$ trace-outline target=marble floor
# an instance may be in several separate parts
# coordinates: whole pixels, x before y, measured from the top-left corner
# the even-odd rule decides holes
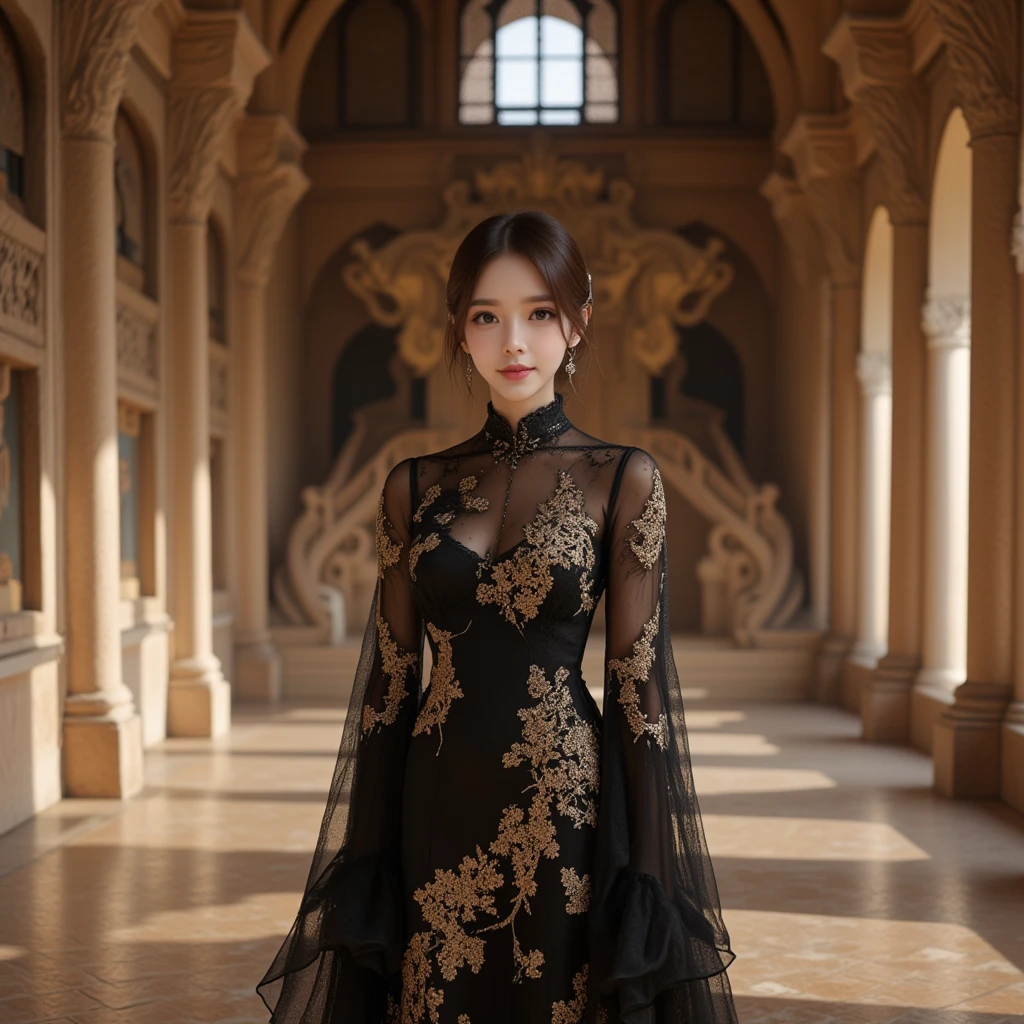
[[[688,715],[696,777],[726,915],[738,958],[730,971],[742,1024],[993,1024],[1024,1020],[1024,819],[997,802],[950,802],[932,795],[929,759],[905,748],[865,746],[857,740],[858,722],[842,711],[802,706],[713,706],[694,699]],[[270,712],[242,707],[230,736],[220,741],[170,740],[147,754],[145,794],[130,802],[66,801],[0,839],[0,1023],[51,1022],[85,1024],[177,1024],[267,1021],[253,988],[291,922],[314,842],[344,715],[337,708],[289,707]]]

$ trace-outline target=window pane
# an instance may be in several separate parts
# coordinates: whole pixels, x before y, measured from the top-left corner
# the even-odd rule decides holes
[[[544,125],[574,125],[579,124],[581,120],[579,110],[543,110],[540,113],[540,123]]]
[[[582,61],[578,59],[547,59],[541,63],[541,88],[542,106],[580,106],[583,102],[583,74]]]
[[[497,120],[500,125],[534,125],[538,123],[537,110],[499,110]]]
[[[11,377],[11,386],[8,396],[0,405],[0,414],[2,418],[2,447],[0,451],[0,466],[7,477],[7,493],[3,495],[4,501],[0,513],[0,585],[7,586],[13,582],[21,583],[21,555],[22,537],[21,506],[22,496],[21,403],[20,374],[9,370]],[[2,607],[6,611],[19,610],[14,607]]]
[[[139,467],[138,462],[138,439],[120,430],[118,436],[119,460],[120,526],[120,547],[121,579],[138,577],[138,558],[139,497],[138,482]]]
[[[466,62],[460,84],[460,102],[464,104],[491,103],[493,99],[493,79],[492,60],[488,57],[475,57]]]
[[[608,103],[617,103],[618,95],[616,70],[613,62],[604,56],[588,56],[587,65],[587,102]]]
[[[496,100],[499,108],[536,106],[538,101],[537,92],[537,69],[535,60],[505,60],[499,59],[497,63],[496,86]]]
[[[464,105],[460,108],[459,117],[460,123],[465,124],[489,124],[493,122],[494,118],[494,109],[492,105],[488,104],[470,105]]]
[[[578,57],[582,56],[583,50],[583,33],[579,28],[563,20],[545,15],[541,20],[541,56]]]
[[[587,121],[591,123],[612,123],[618,121],[618,107],[614,104],[588,104],[585,109],[585,116]]]
[[[497,30],[496,37],[496,53],[499,58],[506,57],[536,57],[538,52],[537,48],[538,42],[537,38],[538,28],[537,19],[533,17],[526,17],[518,20]]]

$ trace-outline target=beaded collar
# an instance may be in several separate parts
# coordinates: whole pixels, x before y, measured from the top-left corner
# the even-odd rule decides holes
[[[563,409],[563,395],[556,392],[554,400],[522,416],[514,433],[507,418],[495,410],[491,402],[487,402],[487,417],[483,430],[485,439],[492,445],[492,452],[496,463],[507,459],[513,469],[522,456],[559,436],[572,426]]]

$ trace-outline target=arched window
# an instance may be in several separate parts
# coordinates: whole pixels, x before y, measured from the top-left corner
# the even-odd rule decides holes
[[[419,74],[418,19],[410,0],[347,0],[324,32],[307,65],[300,103],[300,127],[303,132],[315,135],[346,128],[365,129],[413,127],[418,121],[417,101]]]
[[[459,121],[464,124],[533,125],[567,125],[615,122],[618,118],[618,22],[616,4],[610,0],[463,0],[460,29],[460,78]]]
[[[139,268],[145,269],[146,247],[146,208],[144,163],[141,143],[128,118],[119,110],[115,128],[115,172],[116,244],[118,254]]]
[[[6,193],[19,204],[24,198],[25,173],[24,168],[25,140],[25,99],[23,75],[14,36],[4,17],[0,12],[0,173],[6,180]],[[0,195],[5,190],[0,187]]]
[[[659,25],[660,57],[660,83],[662,118],[666,123],[704,127],[731,127],[768,132],[775,120],[769,81],[753,41],[731,6],[724,0],[666,0],[661,12]]]

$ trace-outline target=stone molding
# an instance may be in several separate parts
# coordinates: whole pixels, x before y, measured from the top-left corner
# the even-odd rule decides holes
[[[16,335],[41,346],[45,340],[42,329],[43,308],[42,291],[45,237],[37,229],[13,215],[6,218],[0,208],[0,322],[7,321]],[[18,234],[40,238],[38,244],[32,245],[24,238],[18,238]],[[15,233],[18,227],[29,229]]]
[[[219,161],[231,126],[248,101],[256,75],[268,65],[270,59],[244,14],[234,11],[190,11],[173,43],[174,76],[170,84],[168,102],[169,148],[170,155],[169,198],[170,218],[173,223],[205,223],[211,206],[213,185]]]
[[[944,349],[971,348],[971,298],[965,295],[933,295],[929,294],[922,310],[922,327],[927,339],[928,349]]]
[[[264,288],[269,278],[277,245],[291,212],[311,185],[300,165],[306,147],[305,141],[283,115],[247,116],[240,127],[238,146],[241,172],[236,186],[237,280],[243,287]]]
[[[846,287],[859,285],[861,275],[862,253],[862,185],[857,167],[854,141],[847,116],[841,115],[819,115],[801,114],[783,141],[781,148],[793,161],[798,182],[807,196],[819,227],[833,284]]]
[[[814,278],[815,270],[823,261],[822,244],[815,217],[807,196],[793,178],[773,171],[762,184],[759,191],[771,206],[773,216],[792,258],[798,282],[803,287],[808,286]]]
[[[116,114],[123,92],[131,49],[137,34],[140,17],[153,6],[154,0],[62,0],[58,11],[62,78],[62,133],[65,138],[88,138],[112,142]]]
[[[941,31],[953,76],[956,94],[971,131],[972,140],[993,135],[1017,135],[1020,131],[1020,113],[1018,80],[1019,26],[1016,0],[929,0],[931,13]]]
[[[892,394],[892,363],[891,354],[884,352],[862,351],[857,354],[856,369],[857,378],[861,385],[863,394],[869,397],[878,397]]]
[[[895,19],[844,15],[836,24],[822,48],[839,66],[846,95],[858,110],[869,129],[885,174],[890,215],[894,223],[926,223],[929,215],[927,153],[927,93],[924,84],[913,72],[913,41],[902,22]]]

